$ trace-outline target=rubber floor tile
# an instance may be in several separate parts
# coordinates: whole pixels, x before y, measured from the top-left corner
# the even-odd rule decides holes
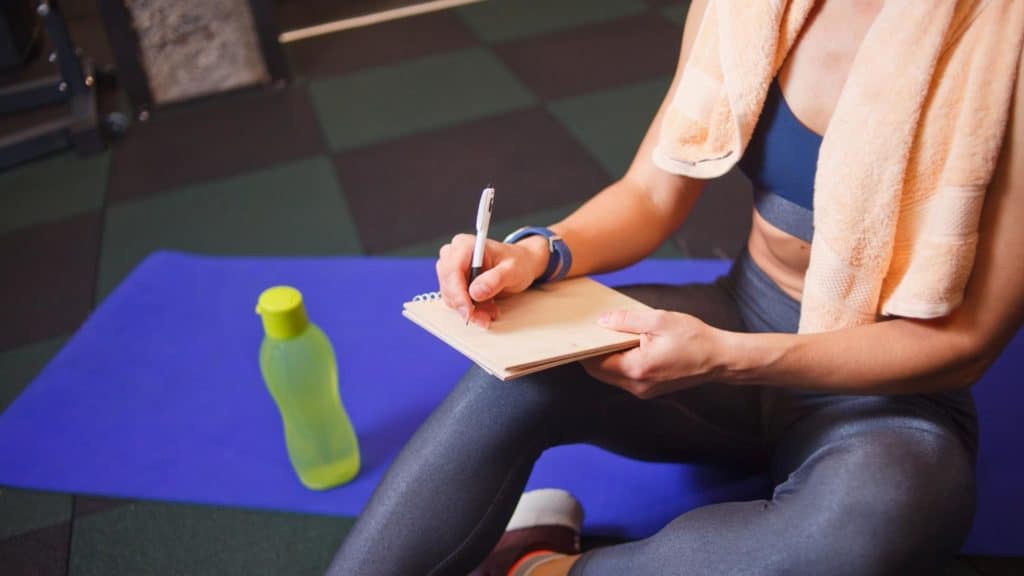
[[[371,67],[395,63],[407,59],[467,48],[477,44],[477,40],[464,24],[450,10],[420,16],[400,19],[371,26],[357,28],[285,44],[294,74],[305,77],[318,77],[336,75]]]
[[[70,532],[70,523],[63,523],[32,531],[0,541],[0,573],[13,576],[66,576],[68,567],[68,555]]]
[[[76,518],[93,514],[136,503],[135,500],[86,495],[76,495],[73,504],[73,513]]]
[[[63,345],[65,338],[58,337],[41,341],[0,352],[0,415],[21,392],[35,377]]]
[[[280,90],[258,88],[154,111],[148,122],[134,124],[121,142],[115,145],[111,168],[109,201],[118,202],[149,196],[185,185],[228,176],[263,167],[315,155],[324,149],[319,126],[303,85],[296,83]]]
[[[310,90],[329,145],[335,151],[345,150],[393,139],[530,106],[535,99],[490,51],[482,47],[402,62],[393,66],[379,67],[340,77],[311,81]]]
[[[166,194],[108,208],[105,224],[99,280],[99,295],[104,297],[137,264],[153,250],[167,249],[216,254],[301,255],[328,254],[357,254],[361,252],[360,242],[346,203],[327,157],[319,156],[296,162],[275,166],[225,179],[182,188]]]
[[[554,2],[547,0],[498,0],[478,3],[460,7],[456,11],[481,39],[490,42],[500,42],[573,27],[591,23],[613,20],[625,15],[639,13],[647,8],[641,0],[561,0]]]
[[[675,2],[666,3],[658,8],[659,12],[671,22],[680,26],[683,25],[687,17],[690,4],[689,2],[683,3]]]
[[[688,258],[735,258],[744,249],[749,235],[753,205],[753,194],[751,185],[737,168],[720,177],[708,182],[689,216],[675,234],[675,242]]]
[[[0,541],[70,520],[72,512],[70,495],[48,492],[31,491],[5,487],[0,487]]]
[[[588,197],[606,184],[608,179],[600,167],[544,109],[531,109],[407,138],[397,142],[340,154],[335,161],[337,172],[346,192],[367,253],[375,254],[469,229],[473,226],[480,192],[489,182],[497,188],[493,219],[505,220],[578,201]]]
[[[549,103],[548,107],[573,135],[601,164],[610,176],[619,177],[626,172],[670,84],[670,78],[664,77],[656,80],[603,91],[593,92]]]
[[[524,39],[495,46],[495,51],[526,85],[545,101],[672,75],[675,70],[681,42],[681,29],[656,12],[645,12],[616,20]]]
[[[100,212],[93,211],[16,231],[0,237],[0,261],[4,265],[5,280],[0,286],[0,301],[8,304],[0,308],[0,351],[73,332],[88,315],[93,301],[100,236]]]
[[[71,153],[65,153],[18,166],[5,172],[0,172],[0,235],[36,224],[53,221],[101,208],[106,190],[109,153],[81,157]]]
[[[130,574],[134,576],[187,574],[191,576],[272,575],[321,575],[352,523],[352,519],[149,502],[139,502],[78,518],[74,525],[69,575],[78,576],[106,576],[114,574]]]
[[[547,226],[558,222],[580,206],[581,202],[574,202],[563,206],[501,220],[495,219],[491,224],[489,230],[489,237],[496,240],[500,240],[520,227],[527,225]],[[454,234],[446,234],[413,244],[386,251],[385,255],[391,256],[436,258],[442,245],[450,241]],[[473,220],[466,223],[462,232],[474,233]]]

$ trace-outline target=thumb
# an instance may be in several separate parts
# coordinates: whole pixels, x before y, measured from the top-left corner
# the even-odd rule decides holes
[[[628,310],[620,309],[602,314],[597,321],[600,325],[613,330],[638,334],[656,331],[660,311],[651,309]]]
[[[483,302],[491,299],[502,291],[505,287],[508,280],[510,269],[510,261],[500,262],[497,266],[484,272],[473,281],[469,288],[470,296],[477,302]]]

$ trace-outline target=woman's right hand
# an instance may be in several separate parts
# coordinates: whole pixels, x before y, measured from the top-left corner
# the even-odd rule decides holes
[[[498,309],[492,298],[524,291],[542,274],[548,259],[546,241],[540,237],[527,238],[516,244],[507,244],[493,240],[487,240],[484,258],[484,270],[471,285],[467,285],[475,239],[471,234],[457,234],[450,242],[441,247],[436,267],[441,296],[447,306],[459,312],[462,317],[486,328],[498,315]]]

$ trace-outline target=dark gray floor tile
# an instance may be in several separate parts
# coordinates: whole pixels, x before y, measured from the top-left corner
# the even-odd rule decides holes
[[[542,99],[549,100],[673,75],[676,67],[681,39],[681,29],[655,12],[644,12],[616,20],[524,39],[495,46],[495,51],[527,86]]]
[[[347,195],[367,253],[375,254],[472,228],[480,190],[490,182],[496,186],[495,220],[506,220],[587,198],[605,185],[608,179],[597,164],[545,110],[533,108],[400,140],[396,142],[341,154],[335,160],[337,172]]]
[[[155,111],[148,122],[134,124],[122,141],[115,146],[111,165],[109,201],[119,202],[148,196],[185,185],[223,177],[315,155],[324,150],[320,130],[303,85],[297,83],[279,90],[258,88]]]
[[[92,211],[58,221],[41,224],[0,236],[0,257],[7,281],[0,283],[0,301],[17,304],[0,307],[0,351],[73,332],[87,316],[92,306],[100,237],[100,212]]]
[[[553,31],[571,28],[590,23],[607,21],[645,10],[646,6],[641,0],[561,0],[555,3],[548,0],[517,0],[513,1],[489,1],[458,8],[457,12],[476,33],[482,39],[489,42],[501,42]]]
[[[476,44],[477,40],[461,21],[449,10],[415,17],[402,19],[325,35],[286,44],[293,72],[299,76],[318,77],[341,74],[375,66],[391,64],[407,59],[467,48]]]
[[[749,181],[735,168],[723,176],[708,183],[690,215],[674,236],[676,244],[685,255],[692,258],[734,258],[743,250],[749,235],[753,205],[753,194]]]
[[[67,574],[70,531],[70,524],[66,522],[18,535],[9,539],[0,540],[0,572],[6,575],[19,576],[63,576]]]

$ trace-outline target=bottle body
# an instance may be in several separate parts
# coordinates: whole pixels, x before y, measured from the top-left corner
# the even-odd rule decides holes
[[[320,490],[330,488],[351,480],[359,471],[360,461],[357,439],[338,392],[336,360],[330,341],[315,324],[309,323],[302,332],[288,339],[265,337],[260,348],[260,366],[266,385],[277,405],[281,415],[288,454],[300,481],[309,488]]]

